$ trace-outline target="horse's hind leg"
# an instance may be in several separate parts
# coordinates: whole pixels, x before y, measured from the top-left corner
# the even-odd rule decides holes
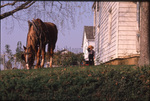
[[[49,64],[52,69],[52,56],[50,56],[50,63]]]
[[[45,57],[45,44],[43,48],[42,46],[42,58],[41,65],[41,69],[44,65]]]
[[[52,69],[52,63],[53,51],[51,47],[50,50],[50,60],[49,65]]]
[[[52,69],[52,61],[53,53],[53,49],[49,44],[48,49],[49,56],[50,60],[49,65]]]

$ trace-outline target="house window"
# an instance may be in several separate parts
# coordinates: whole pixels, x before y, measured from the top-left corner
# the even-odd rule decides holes
[[[109,15],[108,18],[109,16],[108,21],[108,44],[112,43],[111,42],[111,37],[112,25],[112,9],[110,9],[109,11]]]

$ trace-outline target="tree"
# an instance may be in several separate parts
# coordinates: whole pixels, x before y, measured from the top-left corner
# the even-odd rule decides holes
[[[83,53],[79,53],[77,54],[76,55],[77,58],[78,56],[77,61],[79,64],[80,66],[84,59],[84,54]]]
[[[53,64],[58,66],[61,65],[61,51],[57,51],[59,52],[55,52],[53,58]],[[46,55],[48,62],[49,60],[49,58],[47,54]]]
[[[21,57],[21,56],[23,53],[22,45],[21,41],[18,41],[17,43],[16,54],[15,55],[16,59],[16,63],[20,63],[20,70],[22,65],[23,67],[25,63],[24,62]]]
[[[141,24],[140,29],[140,53],[139,66],[141,66],[150,65],[150,27],[149,29],[150,25],[150,3],[148,2],[141,2],[140,5],[141,11],[140,9],[141,15],[141,21],[139,22],[141,22],[140,26]]]
[[[21,62],[22,61],[21,57],[22,51],[23,53],[22,45],[21,41],[18,41],[17,44],[16,52],[15,57],[16,55],[16,60],[17,62]]]
[[[5,51],[6,49],[5,54],[7,56],[8,60],[6,63],[6,67],[7,69],[11,69],[12,67],[12,63],[14,60],[14,58],[11,50],[9,45],[7,45],[9,44],[5,45]]]
[[[6,63],[6,68],[8,69],[12,69],[12,63],[9,59]]]
[[[83,54],[84,53],[80,53],[76,54],[72,52],[68,51],[66,53],[62,53],[65,51],[61,50],[63,51],[59,51],[55,52],[53,60],[53,64],[59,66],[69,66],[76,65],[80,65],[83,59],[84,59]]]
[[[75,20],[81,21],[81,16],[80,18],[81,13],[83,15],[86,11],[87,9],[87,13],[90,9],[91,11],[91,6],[90,8],[88,2],[76,2],[64,1],[66,2],[60,1],[62,2],[58,1],[20,1],[14,0],[16,1],[1,1],[1,7],[0,5],[1,11],[0,20],[5,18],[7,19],[7,17],[11,16],[11,19],[6,21],[10,22],[9,23],[15,20],[16,20],[20,23],[20,21],[28,21],[30,19],[36,18],[40,18],[45,21],[53,21],[62,31],[66,29],[70,29],[71,28],[69,24],[71,24],[73,28],[74,28],[77,21]],[[79,10],[75,9],[78,8],[79,8]],[[20,24],[22,25],[24,25],[25,24]],[[22,11],[24,12],[19,12]],[[13,26],[15,25],[10,25]],[[21,22],[23,23],[25,22]]]
[[[12,62],[14,60],[12,52],[9,45],[7,45],[9,44],[5,45],[5,51],[6,49],[5,54],[7,55],[8,59],[8,60]]]
[[[0,53],[0,72],[1,70],[1,65],[3,62],[3,58]]]
[[[29,8],[31,5],[35,3],[35,1],[24,1],[24,3],[17,6],[17,7],[10,11],[4,13],[0,15],[0,20],[5,18],[11,15],[12,15],[17,12],[21,10]],[[7,3],[0,6],[0,8],[6,7],[7,6],[11,6],[9,5],[14,6],[16,3],[21,2],[16,0],[11,3]]]

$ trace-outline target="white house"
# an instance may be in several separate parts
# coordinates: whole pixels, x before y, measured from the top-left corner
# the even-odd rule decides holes
[[[93,31],[94,27],[92,26],[84,26],[84,30],[83,34],[82,45],[84,56],[85,61],[88,61],[88,53],[87,49],[89,45],[93,45],[91,46],[95,47],[94,35]]]
[[[139,3],[137,2],[123,2],[119,1],[121,2],[94,2],[93,7],[92,7],[94,11],[94,16],[95,38],[95,55],[96,53],[95,59],[96,65],[99,65],[101,63],[106,63],[113,60],[123,58],[138,56],[139,54],[139,25],[140,27],[139,20]]]

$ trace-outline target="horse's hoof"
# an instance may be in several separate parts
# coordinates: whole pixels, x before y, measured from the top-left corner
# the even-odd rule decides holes
[[[40,66],[40,68],[44,68],[44,66]]]
[[[35,66],[34,69],[38,69],[38,66]]]

